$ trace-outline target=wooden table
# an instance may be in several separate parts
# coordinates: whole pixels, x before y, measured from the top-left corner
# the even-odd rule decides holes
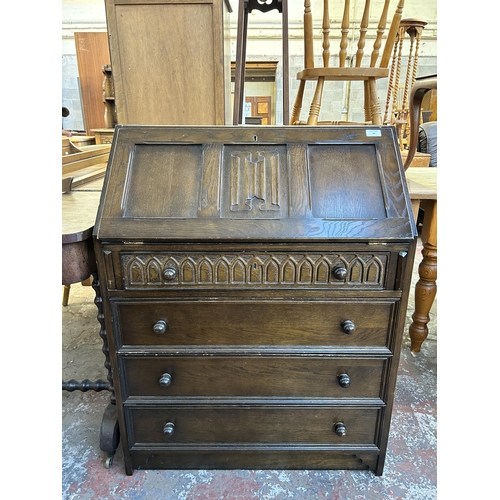
[[[419,266],[419,279],[415,288],[415,309],[409,331],[411,342],[411,351],[420,352],[421,346],[428,335],[427,324],[430,320],[429,313],[435,298],[437,287],[436,283],[437,277],[437,168],[427,168],[411,167],[406,170],[406,174],[415,221],[420,207],[425,211],[421,236],[423,245],[422,260]]]
[[[86,280],[96,269],[95,257],[93,249],[92,234],[100,198],[100,191],[73,191],[62,194],[62,283],[64,287],[63,305],[67,305],[69,295],[70,285]]]

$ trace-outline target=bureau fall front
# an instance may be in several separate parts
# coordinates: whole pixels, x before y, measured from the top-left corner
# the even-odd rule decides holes
[[[389,434],[396,380],[417,233],[393,127],[237,127],[123,126],[116,128],[94,233],[105,329],[109,347],[120,434],[127,475],[135,469],[191,468],[304,469],[368,469],[382,475]]]

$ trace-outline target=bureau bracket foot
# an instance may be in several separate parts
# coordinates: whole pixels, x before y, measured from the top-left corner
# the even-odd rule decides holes
[[[100,449],[108,455],[105,465],[107,469],[112,466],[113,457],[118,447],[120,435],[119,436],[118,415],[116,405],[112,403],[109,403],[104,413],[101,424],[100,435]]]

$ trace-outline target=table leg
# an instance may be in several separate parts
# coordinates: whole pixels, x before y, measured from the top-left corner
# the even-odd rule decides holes
[[[63,295],[62,304],[63,306],[67,306],[68,304],[71,285],[67,284],[69,285],[63,285]]]
[[[429,200],[422,205],[425,211],[424,216],[424,220],[421,239],[423,243],[422,260],[419,266],[419,280],[416,285],[415,290],[415,310],[412,316],[413,321],[409,328],[409,332],[411,340],[411,350],[415,352],[420,352],[421,346],[428,335],[428,330],[427,325],[430,319],[429,313],[435,298],[437,290],[436,279],[437,281],[437,201]]]

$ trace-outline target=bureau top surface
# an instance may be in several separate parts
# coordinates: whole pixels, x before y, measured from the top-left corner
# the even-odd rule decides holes
[[[407,240],[416,237],[415,225],[411,214],[411,205],[394,128],[390,126],[311,127],[187,126],[143,126],[124,125],[116,127],[94,232],[99,240],[142,241],[296,241]]]

